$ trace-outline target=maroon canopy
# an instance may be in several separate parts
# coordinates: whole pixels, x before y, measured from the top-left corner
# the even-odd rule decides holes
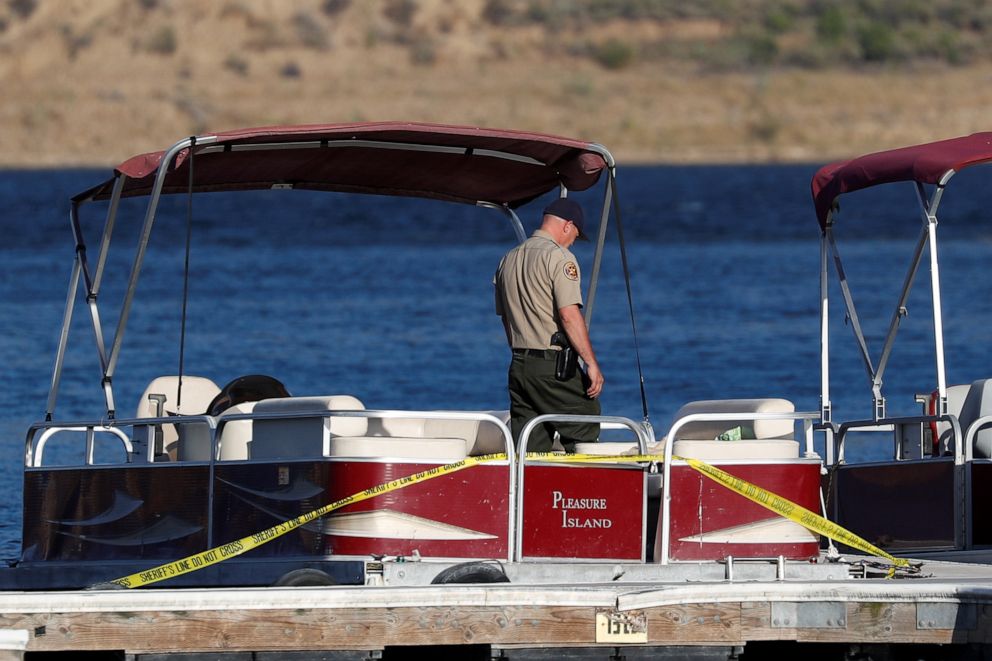
[[[414,123],[365,123],[355,124],[261,127],[199,136],[194,159],[194,192],[264,189],[277,185],[309,190],[354,192],[420,197],[468,203],[483,201],[519,206],[562,184],[571,190],[584,190],[595,184],[606,165],[603,149],[591,143],[554,136],[516,131]],[[125,197],[149,195],[165,151],[134,156],[117,167],[116,172],[127,176],[123,192]],[[162,193],[186,193],[189,185],[189,150],[183,150],[169,166]],[[76,200],[109,198],[114,180],[110,180],[77,196]]]
[[[814,176],[811,183],[812,193],[820,226],[825,226],[827,216],[834,202],[839,195],[881,184],[902,181],[913,181],[930,184],[938,183],[947,173],[992,160],[992,133],[984,132],[962,137],[865,155],[851,160],[832,163],[821,168]]]

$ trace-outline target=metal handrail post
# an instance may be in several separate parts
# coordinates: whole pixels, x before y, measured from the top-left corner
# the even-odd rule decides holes
[[[98,422],[64,425],[35,425],[29,430],[25,447],[25,466],[29,468],[37,468],[42,467],[44,448],[50,438],[58,433],[68,431],[82,432],[86,434],[86,438],[84,446],[84,465],[93,465],[94,434],[98,427],[101,431],[114,435],[122,442],[129,464],[133,448],[129,437],[117,427]],[[40,429],[45,429],[35,443],[34,439],[34,433]]]

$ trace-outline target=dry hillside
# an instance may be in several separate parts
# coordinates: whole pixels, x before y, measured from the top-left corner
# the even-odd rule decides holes
[[[139,151],[158,149],[189,133],[253,125],[396,119],[499,126],[558,133],[603,142],[623,161],[669,161],[822,160],[858,152],[988,129],[987,108],[992,106],[992,67],[983,57],[951,64],[932,61],[846,63],[841,66],[797,66],[769,59],[725,66],[735,53],[724,49],[723,67],[677,55],[682,44],[704,54],[725,47],[733,26],[705,15],[611,16],[582,20],[540,15],[517,0],[0,0],[0,166],[40,166],[113,163]],[[776,54],[794,37],[776,35]]]

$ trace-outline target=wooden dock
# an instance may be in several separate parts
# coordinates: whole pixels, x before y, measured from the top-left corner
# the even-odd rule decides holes
[[[139,658],[143,655],[204,653],[255,652],[283,653],[313,651],[325,652],[319,658],[380,658],[414,646],[461,645],[488,658],[531,658],[535,650],[578,648],[588,653],[600,648],[604,660],[626,649],[633,656],[644,647],[659,653],[685,645],[724,650],[727,659],[762,641],[792,641],[854,645],[961,645],[992,659],[992,566],[946,565],[941,574],[926,578],[872,579],[814,582],[764,581],[724,581],[708,583],[604,583],[572,586],[507,584],[399,587],[333,587],[91,591],[0,594],[0,627],[28,653],[72,651],[118,651]],[[0,660],[22,658],[23,651],[1,642]]]

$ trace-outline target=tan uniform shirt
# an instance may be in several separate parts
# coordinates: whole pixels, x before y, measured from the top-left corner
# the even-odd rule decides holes
[[[561,328],[558,310],[569,305],[582,305],[578,262],[570,251],[558,245],[546,231],[536,230],[530,238],[506,254],[501,262],[494,279],[496,312],[509,324],[512,348],[521,349],[550,349],[551,336]]]

